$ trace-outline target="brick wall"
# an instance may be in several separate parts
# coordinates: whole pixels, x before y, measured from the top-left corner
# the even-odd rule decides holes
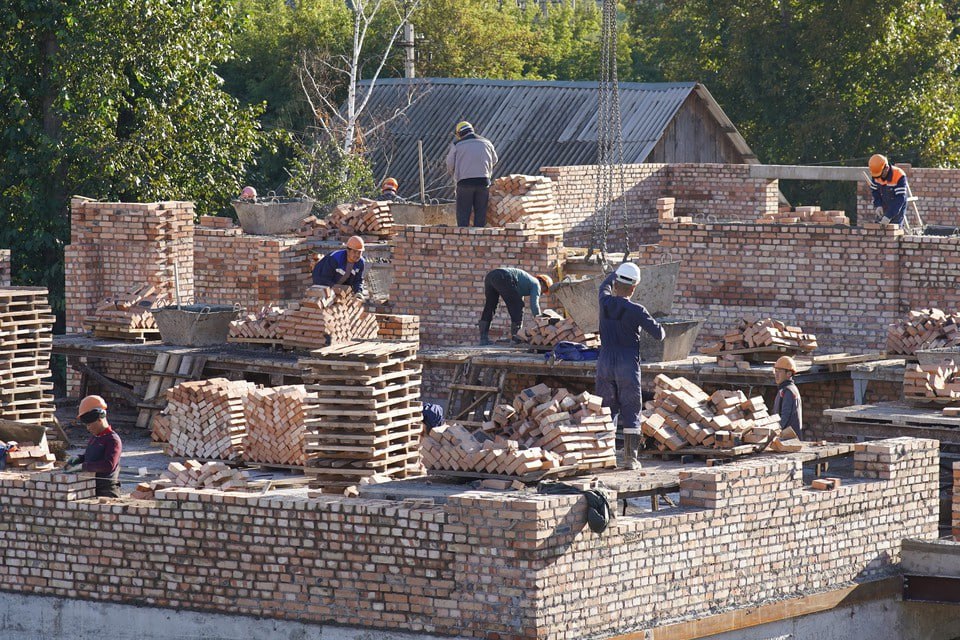
[[[179,270],[180,290],[183,296],[192,297],[194,290],[193,258],[194,204],[189,202],[132,203],[107,203],[75,198],[71,202],[71,244],[65,247],[66,327],[68,333],[83,332],[83,321],[105,297],[118,295],[145,284],[152,285],[162,292],[174,293],[174,263]]]
[[[0,286],[9,286],[11,283],[12,270],[11,269],[11,254],[10,250],[6,250],[0,249]]]
[[[960,462],[954,462],[952,467],[953,469],[952,509],[952,534],[955,540],[960,542]]]
[[[91,479],[74,475],[0,473],[0,488],[7,506],[0,514],[1,590],[66,597],[481,638],[579,638],[625,632],[675,618],[690,618],[896,574],[902,538],[937,534],[937,442],[902,438],[859,445],[854,459],[859,479],[846,479],[838,490],[822,492],[801,487],[801,462],[786,458],[757,459],[682,472],[679,508],[614,520],[601,536],[585,527],[585,499],[580,497],[467,492],[451,496],[445,505],[294,495],[225,494],[212,490],[159,491],[157,501],[96,501]]]
[[[420,343],[425,347],[438,345],[473,344],[478,340],[477,324],[484,304],[484,277],[488,271],[501,267],[517,267],[532,273],[547,273],[556,277],[561,245],[557,237],[537,233],[520,225],[509,225],[505,228],[467,228],[432,226],[402,226],[396,235],[393,256],[394,274],[391,295],[391,313],[420,315]],[[492,340],[509,332],[509,316],[502,301],[495,316],[491,334]],[[549,300],[542,299],[542,306],[549,306]],[[529,317],[529,305],[524,314]]]
[[[917,205],[924,223],[929,224],[960,226],[960,169],[917,168],[908,166],[904,167],[912,193],[918,198]],[[863,180],[857,185],[857,206],[858,220],[873,220],[873,212],[872,199],[867,182]]]
[[[960,309],[960,238],[927,236],[905,236],[900,243],[900,254],[901,258],[899,292],[902,312],[910,310],[934,306],[952,311]]]

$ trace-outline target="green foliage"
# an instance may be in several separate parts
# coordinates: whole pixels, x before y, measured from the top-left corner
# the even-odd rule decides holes
[[[368,197],[375,194],[375,185],[370,164],[362,155],[357,154],[345,155],[337,144],[323,136],[316,138],[310,138],[297,145],[297,153],[292,165],[288,187],[291,192],[299,192],[316,200],[315,208],[322,214],[328,211],[332,205],[345,202],[353,201],[362,196]]]

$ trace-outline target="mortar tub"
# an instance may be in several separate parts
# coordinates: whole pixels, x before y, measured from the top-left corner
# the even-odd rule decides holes
[[[643,361],[652,362],[665,362],[684,359],[689,356],[705,320],[700,319],[662,318],[657,320],[665,330],[666,336],[663,341],[658,341],[642,331],[640,337],[640,354]]]
[[[595,333],[599,331],[599,303],[598,298],[600,286],[606,276],[600,275],[595,277],[578,280],[563,280],[552,287],[550,291],[561,304],[566,312],[584,332]],[[670,313],[680,267],[680,261],[640,267],[641,279],[631,299],[644,306],[651,315],[664,315]]]
[[[172,345],[198,347],[226,344],[231,322],[238,317],[239,309],[229,305],[207,305],[195,304],[158,308],[151,310],[164,343]]]
[[[944,347],[919,350],[915,351],[918,362],[921,367],[936,366],[945,360],[953,360],[956,364],[960,365],[960,347],[955,346],[951,347]]]
[[[237,213],[240,224],[244,232],[253,235],[276,235],[295,231],[300,225],[304,218],[310,215],[315,201],[308,198],[268,198],[258,202],[234,200],[230,201]]]

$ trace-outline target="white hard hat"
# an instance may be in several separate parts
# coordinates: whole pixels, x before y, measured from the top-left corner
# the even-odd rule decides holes
[[[639,283],[641,278],[641,272],[639,267],[633,263],[626,262],[620,265],[616,270],[616,281],[629,285],[635,285]]]

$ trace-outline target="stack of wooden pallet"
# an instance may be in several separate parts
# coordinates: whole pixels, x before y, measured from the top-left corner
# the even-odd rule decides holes
[[[378,326],[375,315],[367,312],[362,301],[355,297],[350,287],[342,286],[327,287],[321,286],[310,287],[296,310],[291,309],[282,316],[279,325],[283,346],[290,348],[314,348],[321,346],[342,343],[353,340],[377,338]]]
[[[570,318],[565,318],[555,311],[547,309],[539,316],[526,323],[517,334],[520,339],[529,344],[536,346],[553,346],[562,341],[569,341],[582,343],[589,347],[600,347],[599,335],[583,332],[577,324]]]
[[[780,321],[769,318],[759,320],[745,318],[740,321],[736,329],[725,334],[722,340],[703,347],[700,353],[717,356],[717,366],[749,368],[745,352],[759,352],[768,351],[793,355],[813,352],[817,347],[816,335],[804,333],[801,327],[787,325]]]
[[[180,488],[215,489],[223,491],[236,490],[245,490],[249,488],[246,472],[232,468],[221,462],[212,461],[204,463],[193,460],[187,460],[183,463],[171,462],[158,480],[138,484],[136,488],[129,496],[134,499],[154,499],[156,491],[165,489]]]
[[[246,437],[243,444],[243,457],[246,461],[287,465],[304,465],[307,459],[304,451],[305,427],[304,401],[307,395],[304,385],[289,385],[276,387],[251,390],[245,397],[244,408],[246,423]]]
[[[231,381],[224,378],[213,378],[208,380],[188,381],[166,390],[168,404],[159,418],[154,419],[154,439],[161,441],[166,438],[170,452],[176,455],[206,459],[234,460],[242,457],[246,426],[244,414],[244,397],[257,386],[247,381]]]
[[[462,425],[455,424],[435,426],[424,438],[421,447],[424,463],[429,469],[522,476],[530,473],[560,468],[562,463],[562,456],[539,447],[524,448],[517,441],[498,436],[492,439],[476,437]]]
[[[52,390],[50,363],[54,317],[48,302],[46,289],[25,287],[0,287],[0,418],[35,425],[48,425],[54,420],[54,405],[53,396],[47,392]]]
[[[348,203],[336,205],[326,219],[327,227],[337,229],[343,236],[360,235],[368,235],[383,239],[391,237],[395,232],[395,223],[388,201],[379,201],[362,198],[356,203]]]
[[[160,335],[151,310],[154,306],[168,302],[167,296],[157,291],[156,287],[148,285],[141,285],[120,296],[106,298],[97,305],[93,313],[84,320],[85,326],[97,337],[142,341],[160,339]]]
[[[819,206],[797,206],[793,211],[789,210],[766,214],[756,221],[760,223],[793,224],[849,225],[850,221],[843,210],[820,210]]]
[[[416,358],[416,343],[370,341],[345,343],[313,351],[310,358],[300,362],[310,369],[306,376],[308,396],[305,400],[307,434],[305,450],[313,458],[307,461],[305,472],[314,475],[318,484],[327,489],[341,489],[358,483],[362,478],[379,474],[394,478],[403,478],[422,473],[419,448],[422,429],[422,406],[420,400],[420,366]]]
[[[749,398],[741,391],[720,390],[710,395],[684,377],[672,378],[659,374],[655,380],[655,398],[644,405],[642,433],[656,442],[658,449],[674,451],[691,446],[721,449],[728,449],[741,445],[767,445],[772,451],[799,451],[801,447],[796,435],[792,430],[781,431],[777,414],[770,415],[761,396]]]
[[[914,355],[917,350],[960,346],[960,312],[947,313],[937,308],[930,309],[911,310],[906,317],[888,326],[886,349],[888,354]]]
[[[531,225],[540,233],[561,235],[563,231],[561,221],[556,209],[556,202],[551,179],[541,176],[509,175],[494,180],[491,186],[487,217],[487,226],[501,227],[511,223],[524,222]]]
[[[254,313],[246,313],[231,323],[227,342],[265,344],[282,344],[283,335],[280,328],[281,321],[287,309],[278,305],[263,306]]]
[[[940,363],[932,365],[916,365],[908,364],[905,370],[903,391],[905,400],[912,403],[921,404],[935,403],[940,404],[960,404],[960,367],[951,359],[946,359]]]

